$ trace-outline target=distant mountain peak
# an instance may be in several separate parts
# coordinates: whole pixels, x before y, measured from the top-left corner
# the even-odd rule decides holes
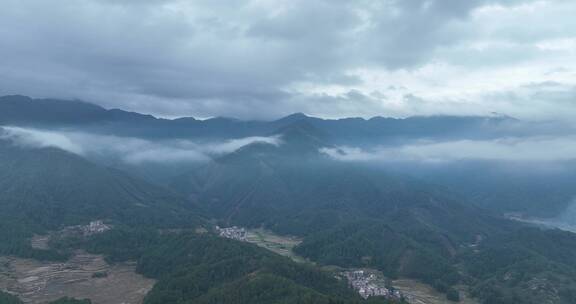
[[[276,120],[276,122],[285,123],[290,123],[311,118],[311,117],[301,112],[297,112]]]
[[[21,95],[8,95],[4,96],[0,96],[0,102],[28,102],[33,101],[33,99],[27,96]]]
[[[328,136],[309,122],[305,120],[301,120],[282,127],[275,132],[275,134],[280,136],[283,143],[282,148],[291,150],[294,152],[310,152],[317,153],[320,148],[328,146]]]
[[[322,132],[317,128],[313,126],[310,122],[303,120],[299,121],[296,121],[287,125],[281,127],[275,131],[276,134],[284,136],[297,135],[307,136],[322,137]]]
[[[199,120],[194,117],[187,116],[189,117],[182,117],[173,119],[173,121],[178,122],[198,122]]]
[[[298,112],[291,114],[285,117],[286,118],[306,118],[310,117],[308,116],[302,112]]]
[[[275,145],[264,142],[255,142],[242,147],[234,152],[221,157],[216,161],[220,162],[249,163],[253,161],[260,161],[273,158],[277,160],[280,159],[293,159],[294,157],[313,156],[320,155],[319,149],[329,146],[323,133],[307,121],[297,121],[280,128],[271,134],[271,136],[279,136],[281,141],[280,145]]]
[[[238,122],[242,120],[238,120],[240,119],[230,117],[222,116],[217,116],[205,120],[205,122],[216,122],[220,123],[225,122]]]

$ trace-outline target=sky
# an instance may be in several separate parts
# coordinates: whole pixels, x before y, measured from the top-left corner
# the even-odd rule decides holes
[[[450,114],[457,115],[481,115],[504,114],[522,119],[576,121],[576,1],[564,0],[255,0],[1,0],[0,7],[0,95],[21,94],[36,97],[80,99],[111,108],[119,108],[166,117],[194,116],[199,118],[225,116],[247,119],[271,119],[296,112],[327,118]]]

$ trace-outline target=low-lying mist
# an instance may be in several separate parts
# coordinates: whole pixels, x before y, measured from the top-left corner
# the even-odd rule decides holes
[[[414,141],[395,146],[376,145],[366,148],[346,146],[324,148],[320,151],[338,161],[368,165],[401,174],[406,174],[431,183],[441,185],[459,194],[464,198],[482,207],[506,215],[513,215],[518,219],[545,222],[552,226],[564,229],[576,225],[576,204],[573,200],[576,196],[576,137],[569,135],[552,136],[506,137],[492,140]]]
[[[274,145],[278,145],[282,142],[278,136],[266,137],[250,137],[221,141],[199,142],[188,140],[163,140],[153,141],[141,138],[100,135],[82,132],[54,130],[46,130],[8,126],[3,128],[4,132],[0,133],[0,138],[7,140],[17,145],[29,148],[40,148],[53,147],[90,158],[98,158],[117,159],[128,164],[137,165],[148,163],[163,163],[167,164],[185,162],[206,162],[217,156],[232,152],[246,145],[256,142],[262,142]]]
[[[537,137],[509,137],[492,140],[466,140],[444,141],[417,141],[393,147],[377,146],[367,149],[345,146],[333,148],[325,148],[320,151],[338,160],[349,161],[384,161],[445,162],[467,160],[481,160],[515,162],[551,162],[576,160],[576,136],[539,136]]]

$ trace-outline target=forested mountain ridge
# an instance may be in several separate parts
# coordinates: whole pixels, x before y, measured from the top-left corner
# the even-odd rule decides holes
[[[297,263],[254,245],[217,237],[210,234],[185,233],[181,234],[160,234],[149,231],[117,230],[95,237],[86,246],[90,251],[107,254],[114,261],[129,259],[138,260],[138,272],[160,280],[146,298],[144,304],[177,303],[299,303],[308,304],[319,303],[350,304],[371,303],[390,304],[399,302],[377,297],[365,302],[343,282],[311,265]]]
[[[574,133],[574,128],[566,125],[557,125],[553,122],[538,122],[522,121],[502,115],[482,116],[419,116],[403,118],[375,117],[369,119],[359,118],[325,119],[298,113],[275,120],[244,120],[221,117],[202,120],[189,117],[174,119],[163,119],[148,115],[116,109],[107,109],[87,102],[55,99],[35,99],[25,96],[14,95],[0,97],[0,125],[27,127],[44,130],[65,131],[156,141],[169,140],[186,140],[201,144],[257,136],[267,136],[296,122],[304,122],[327,136],[333,145],[379,151],[383,147],[393,148],[405,145],[412,149],[423,143],[487,144],[490,152],[494,143],[503,142],[514,146],[514,142],[522,142],[522,138],[553,138]],[[481,207],[503,213],[513,212],[531,216],[552,218],[566,210],[575,194],[572,182],[575,162],[563,162],[559,164],[539,164],[544,170],[536,168],[531,164],[493,160],[478,161],[466,159],[438,164],[418,160],[397,162],[392,157],[388,162],[385,158],[380,160],[386,168],[397,166],[399,171],[445,185]],[[155,181],[169,179],[171,171],[183,173],[167,166],[159,169],[138,168],[132,172]],[[566,170],[546,170],[545,168],[561,166]],[[156,175],[164,175],[161,179],[149,175]]]
[[[0,97],[0,124],[49,125],[64,125],[85,124],[100,123],[108,121],[121,120],[154,120],[152,116],[117,110],[107,110],[97,105],[77,100],[41,99],[33,99],[27,96],[15,95]]]

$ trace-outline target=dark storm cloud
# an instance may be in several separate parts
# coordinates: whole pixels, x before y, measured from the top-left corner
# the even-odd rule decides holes
[[[293,111],[305,111],[331,115],[327,101],[332,99],[342,115],[359,113],[376,115],[385,110],[376,100],[366,103],[366,98],[339,95],[329,98],[321,93],[310,93],[298,87],[303,84],[309,89],[328,86],[341,86],[352,92],[351,87],[363,85],[363,80],[355,71],[368,68],[385,70],[415,69],[436,60],[436,51],[471,39],[470,25],[465,26],[474,10],[489,4],[511,5],[531,0],[474,0],[330,1],[326,0],[308,1],[261,1],[98,0],[65,0],[54,3],[42,0],[5,0],[0,11],[0,94],[16,93],[43,96],[85,99],[109,107],[118,107],[163,115],[230,116],[261,118],[286,114]],[[362,100],[357,106],[344,100]],[[312,103],[320,99],[318,108]],[[363,110],[367,103],[371,111]]]

